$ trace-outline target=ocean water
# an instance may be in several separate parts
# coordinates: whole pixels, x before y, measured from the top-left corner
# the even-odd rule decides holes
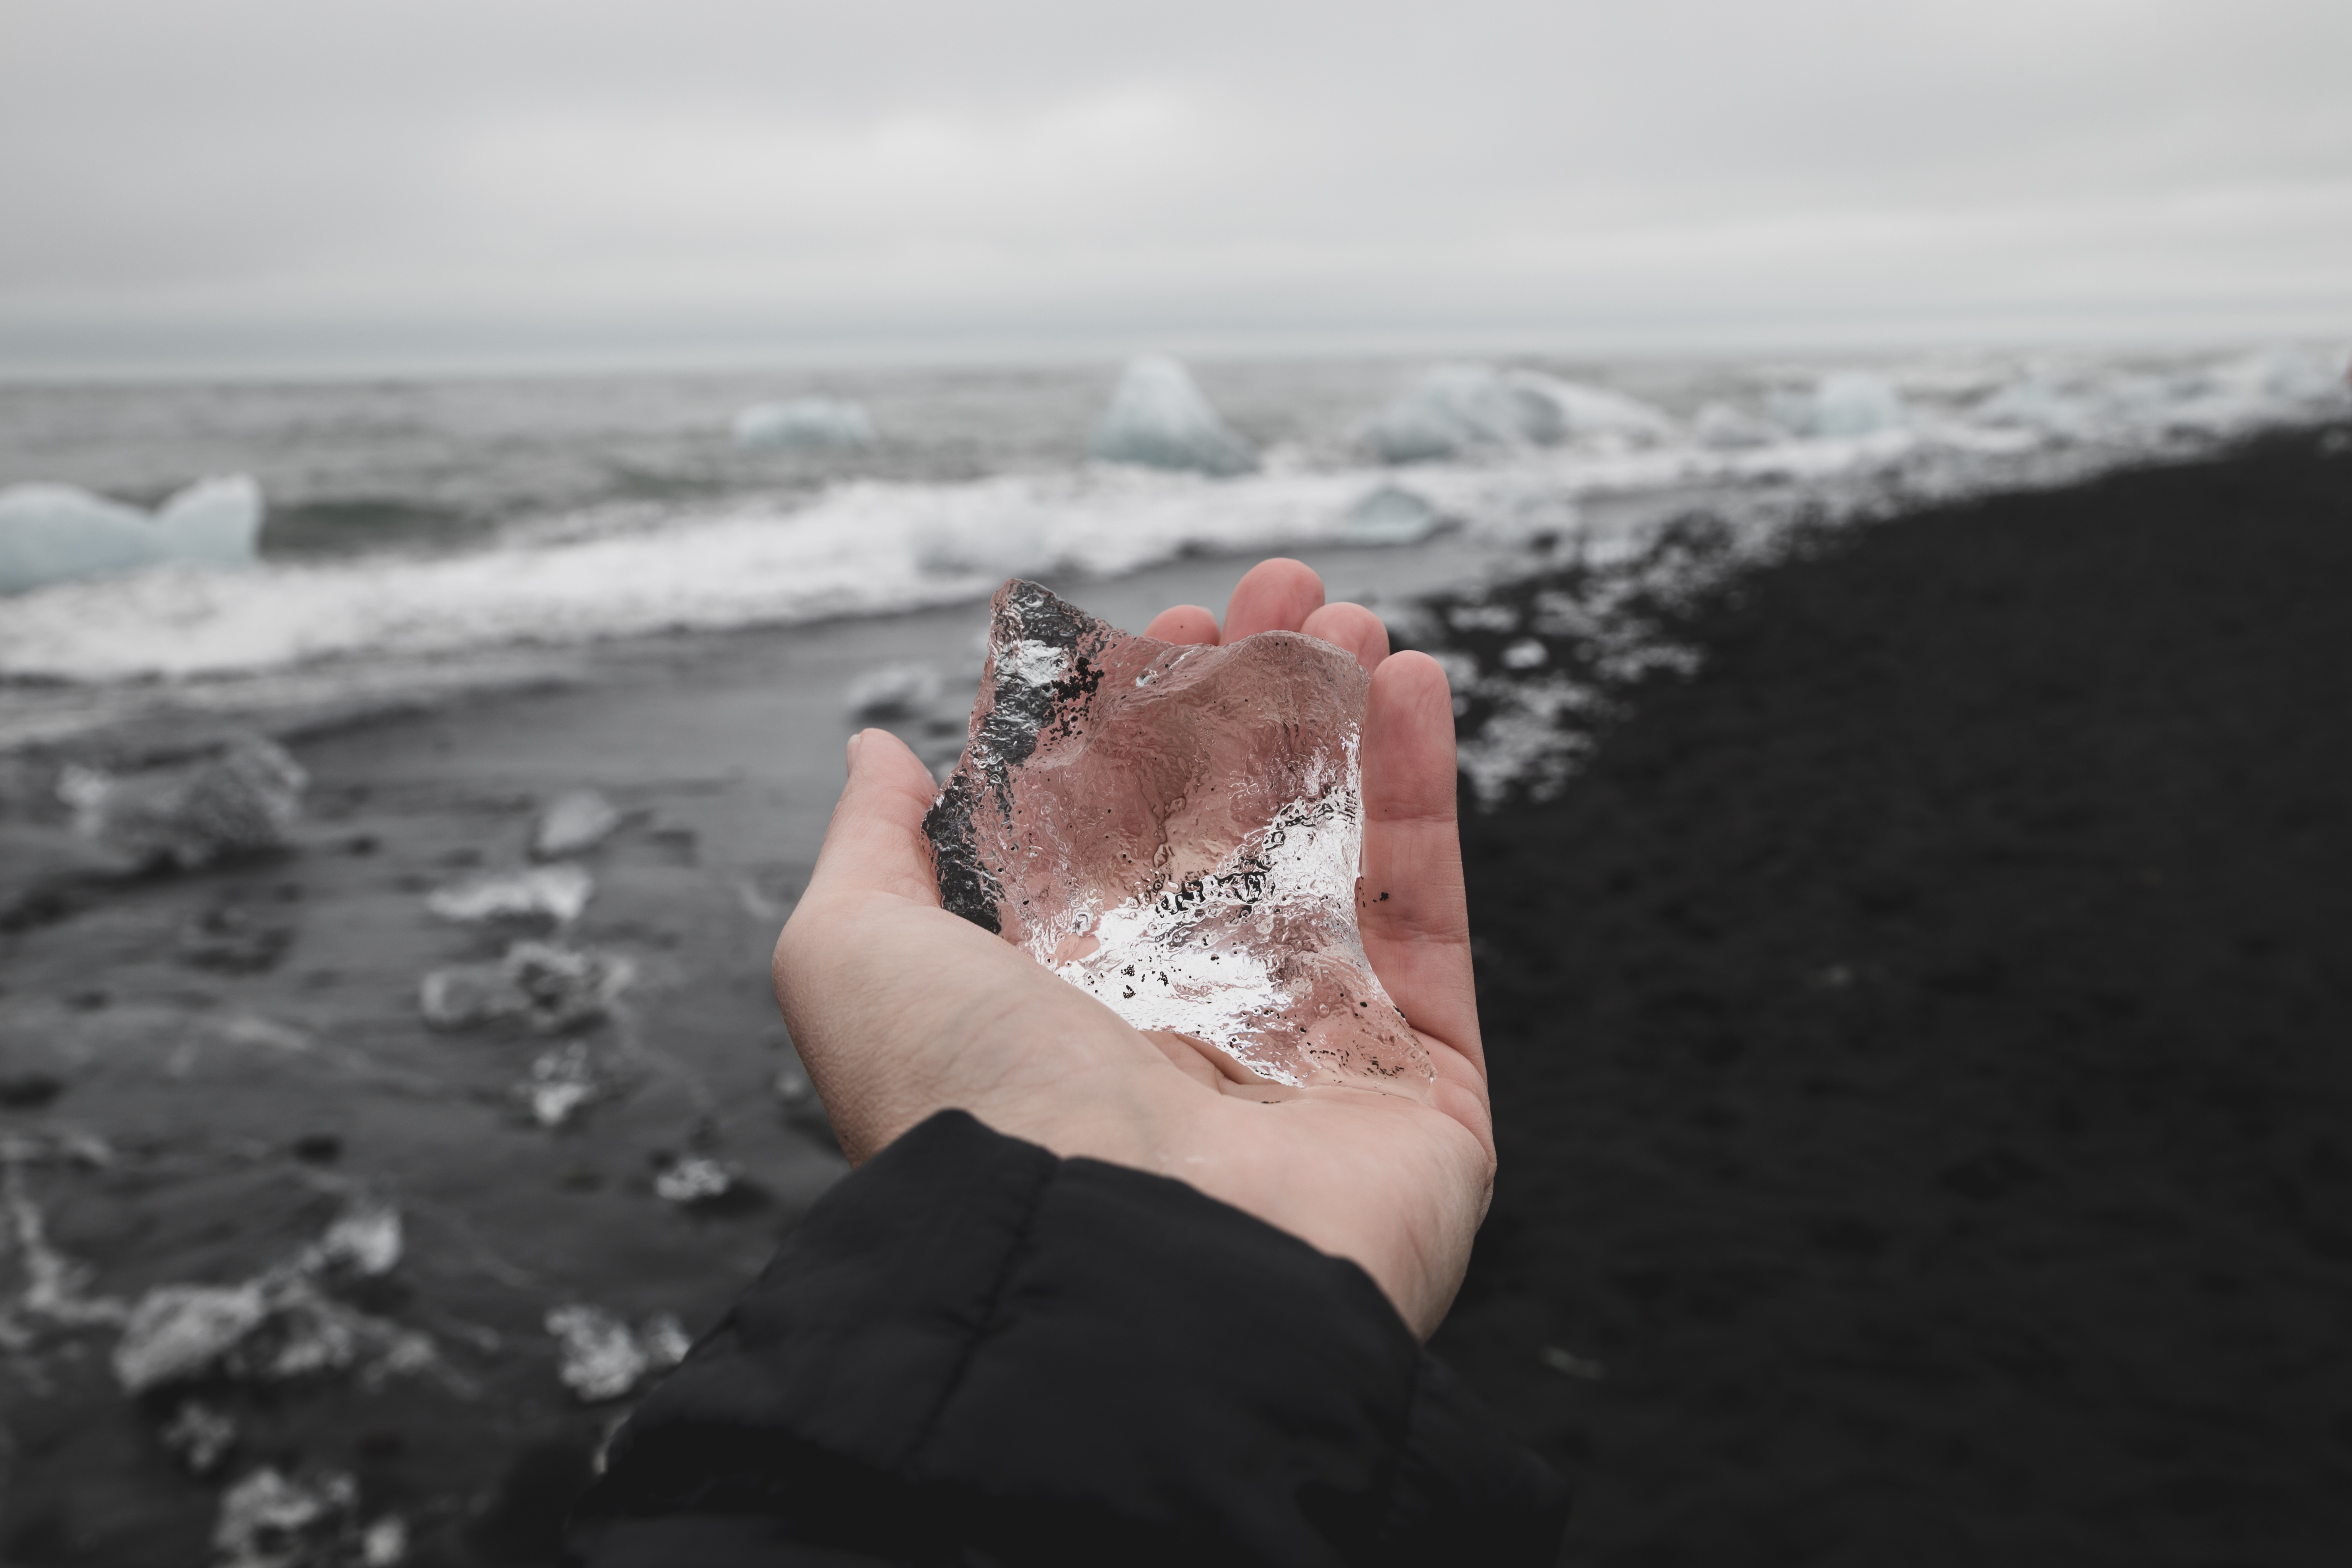
[[[1258,472],[1223,479],[1087,461],[1087,436],[1118,373],[1114,365],[436,382],[0,388],[0,485],[58,481],[145,505],[206,474],[251,474],[268,501],[258,563],[239,573],[163,568],[120,578],[63,584],[0,600],[0,679],[21,687],[224,682],[286,674],[381,679],[386,661],[457,659],[599,638],[871,615],[984,596],[1011,574],[1115,577],[1185,553],[1252,554],[1348,540],[1350,512],[1382,488],[1404,489],[1436,517],[1467,569],[1517,541],[1597,534],[1685,494],[1769,498],[1776,516],[1807,496],[1890,485],[1924,494],[2004,485],[2205,447],[2260,427],[2352,413],[2340,352],[2307,344],[2172,356],[1951,355],[1858,365],[1824,363],[1514,363],[1641,400],[1664,416],[1655,429],[1511,442],[1433,460],[1385,464],[1365,444],[1366,426],[1431,368],[1422,362],[1200,363],[1192,367],[1206,396],[1264,458]],[[748,403],[809,395],[856,400],[880,433],[871,448],[818,454],[743,448],[730,437],[731,417]]]

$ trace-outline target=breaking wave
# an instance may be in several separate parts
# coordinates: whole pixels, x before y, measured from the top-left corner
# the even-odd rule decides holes
[[[2037,456],[2065,449],[2093,467],[2187,450],[2271,424],[2352,413],[2336,368],[2321,356],[2269,355],[2169,373],[2022,374],[1960,398],[1822,376],[1810,395],[1741,411],[1711,403],[1693,417],[1633,428],[1622,419],[1587,438],[1480,446],[1423,462],[1387,466],[1352,449],[1273,448],[1260,471],[1230,479],[1099,464],[952,482],[841,479],[801,500],[716,500],[621,515],[589,510],[519,528],[459,552],[262,562],[241,573],[163,566],[131,576],[58,584],[0,601],[0,675],[91,682],[256,672],[367,654],[432,655],[473,648],[868,615],[983,597],[1007,575],[1064,571],[1113,576],[1190,552],[1242,553],[1318,544],[1396,542],[1393,530],[1364,531],[1368,500],[1402,488],[1425,505],[1430,521],[1491,542],[1572,527],[1582,499],[1701,484],[1789,488],[1941,468],[1965,486],[1997,486]]]

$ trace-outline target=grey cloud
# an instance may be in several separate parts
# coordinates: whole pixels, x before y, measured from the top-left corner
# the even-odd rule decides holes
[[[1496,335],[1619,347],[1741,342],[2336,331],[2352,316],[2351,9],[2333,1],[2067,0],[1503,5],[1014,5],[452,4],[326,7],[284,0],[58,5],[0,0],[0,370],[292,353],[324,363],[470,353],[848,353],[887,342],[1341,343]]]

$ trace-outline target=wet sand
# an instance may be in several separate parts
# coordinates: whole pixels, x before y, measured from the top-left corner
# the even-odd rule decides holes
[[[1572,1561],[1634,1563],[2292,1562],[2318,1531],[2347,1538],[2352,1394],[2327,1347],[2352,1315],[2347,1068],[2344,745],[2352,472],[2304,440],[2225,461],[1865,526],[1748,578],[1685,628],[1708,659],[1695,680],[1650,683],[1560,800],[1471,817],[1465,829],[1507,1172],[1444,1351],[1580,1488]],[[46,789],[59,760],[169,757],[250,714],[142,710],[9,762],[0,940],[0,1125],[19,1193],[97,1296],[242,1279],[300,1251],[357,1193],[400,1205],[405,1255],[352,1299],[438,1346],[433,1374],[206,1385],[240,1436],[220,1474],[193,1479],[156,1441],[173,1398],[125,1399],[106,1363],[111,1331],[47,1329],[0,1351],[0,1562],[134,1564],[202,1561],[224,1481],[264,1463],[352,1473],[367,1516],[406,1520],[413,1563],[552,1562],[555,1522],[621,1404],[585,1405],[562,1385],[545,1311],[572,1301],[706,1328],[841,1167],[816,1107],[774,1091],[793,1063],[767,992],[766,950],[804,879],[839,781],[843,689],[876,664],[920,658],[968,680],[982,611],[970,605],[885,620],[519,654],[500,666],[274,711],[314,784],[292,852],[193,874],[121,880],[79,874]],[[426,1028],[416,986],[432,968],[496,957],[505,938],[435,920],[425,895],[478,872],[519,868],[541,803],[587,785],[629,814],[584,865],[597,892],[565,940],[625,956],[636,973],[608,1023],[580,1034],[622,1087],[555,1131],[532,1125],[510,1090],[564,1034]],[[1061,586],[1129,626],[1170,601],[1221,602],[1241,563],[1189,560],[1118,584]],[[1404,600],[1465,570],[1444,547],[1312,556],[1339,595]],[[699,1211],[656,1195],[658,1167],[689,1151],[738,1165],[744,1189]],[[247,971],[207,966],[187,935],[218,910],[232,928],[284,931],[283,951]],[[953,754],[970,688],[952,679],[936,705],[896,726],[935,761]],[[23,1247],[0,1260],[9,1293],[26,1282]]]
[[[960,751],[987,609],[971,605],[879,620],[516,653],[376,684],[269,682],[265,710],[129,692],[109,722],[1,761],[10,805],[0,828],[0,1126],[16,1183],[58,1255],[89,1270],[86,1294],[127,1305],[161,1284],[234,1284],[300,1253],[356,1195],[393,1202],[405,1219],[401,1264],[353,1298],[377,1318],[433,1337],[441,1370],[370,1385],[351,1371],[270,1384],[212,1378],[192,1394],[238,1423],[237,1445],[214,1475],[193,1478],[157,1441],[183,1394],[125,1398],[108,1364],[112,1326],[71,1330],[30,1315],[18,1344],[0,1332],[0,1562],[126,1564],[203,1562],[224,1483],[261,1466],[355,1476],[365,1517],[402,1516],[414,1563],[552,1562],[557,1521],[624,1401],[586,1405],[561,1384],[547,1310],[588,1302],[635,1322],[668,1311],[698,1333],[767,1261],[778,1238],[844,1169],[816,1104],[777,1094],[796,1067],[768,989],[767,951],[806,877],[841,779],[845,689],[877,664],[923,659],[949,676],[938,701],[891,723],[934,763]],[[59,763],[166,763],[255,722],[286,742],[312,779],[291,849],[195,872],[127,878],[93,871],[52,795]],[[510,940],[538,934],[625,958],[635,973],[606,1023],[542,1036],[514,1021],[436,1031],[419,1016],[419,981],[435,968],[495,961]],[[426,910],[431,890],[525,865],[534,816],[560,790],[595,788],[626,815],[614,837],[578,859],[596,883],[586,913],[561,933],[452,925]],[[1221,602],[1245,563],[1195,559],[1120,582],[1060,584],[1106,616],[1138,627],[1167,602]],[[1319,552],[1335,594],[1398,597],[1486,563],[1443,541],[1426,549]],[[533,1124],[514,1091],[541,1055],[577,1038],[618,1089],[552,1131]],[[741,1184],[723,1202],[686,1210],[653,1190],[665,1163],[695,1152],[737,1166]],[[31,1280],[23,1247],[0,1247],[0,1289],[15,1300]],[[225,968],[201,940],[206,924],[255,940]]]

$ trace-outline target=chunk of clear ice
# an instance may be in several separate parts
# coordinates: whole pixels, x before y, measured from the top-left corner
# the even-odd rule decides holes
[[[1370,679],[1350,653],[1302,634],[1267,631],[1220,648],[1171,645],[1118,631],[1031,582],[1013,580],[996,595],[988,657],[964,753],[926,820],[943,903],[1102,1001],[1135,1027],[1192,1036],[1264,1079],[1294,1086],[1342,1084],[1430,1100],[1434,1078],[1427,1054],[1368,965],[1357,921],[1361,835],[1360,738]]]

